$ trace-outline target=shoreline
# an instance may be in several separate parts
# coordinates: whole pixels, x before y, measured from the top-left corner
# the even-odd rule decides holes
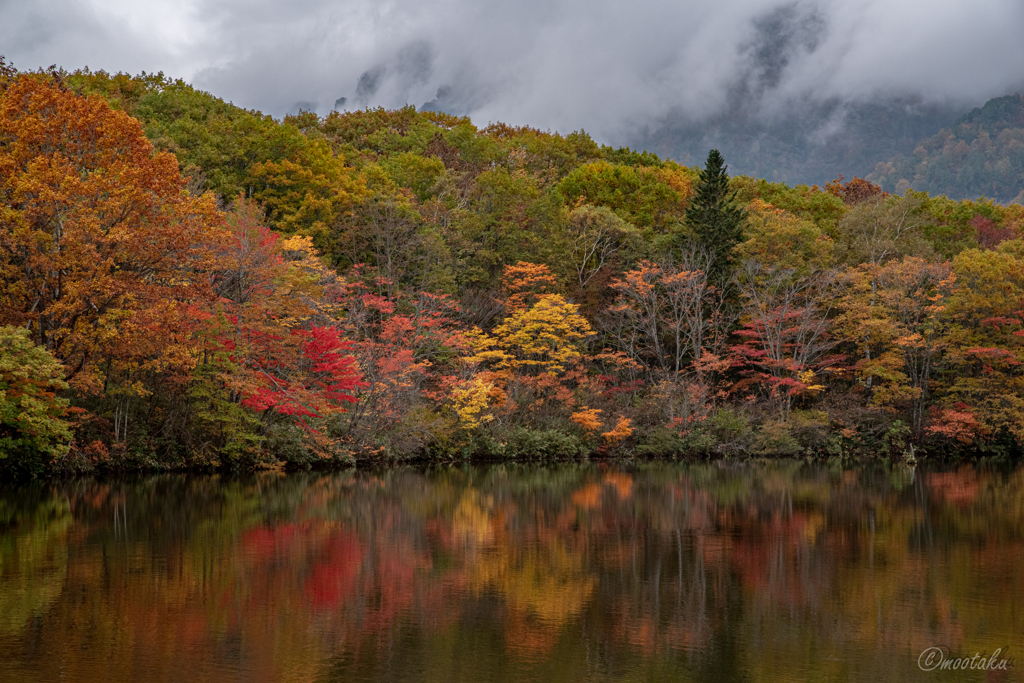
[[[583,464],[696,463],[758,464],[778,462],[799,462],[807,464],[871,465],[914,467],[923,464],[1019,464],[1024,461],[1018,454],[993,454],[971,449],[944,453],[935,453],[919,450],[911,457],[879,455],[832,455],[823,453],[793,454],[710,454],[691,453],[655,455],[643,455],[634,453],[604,454],[597,452],[581,457],[509,457],[473,456],[458,458],[417,455],[401,458],[372,457],[348,461],[333,460],[299,464],[282,461],[273,462],[198,464],[168,464],[122,463],[115,465],[104,463],[67,466],[52,466],[44,471],[30,474],[14,472],[9,468],[0,469],[5,484],[22,484],[34,481],[66,481],[89,478],[168,474],[185,475],[234,475],[241,476],[272,472],[287,474],[305,472],[326,473],[350,471],[378,471],[408,467],[417,468],[467,466]]]

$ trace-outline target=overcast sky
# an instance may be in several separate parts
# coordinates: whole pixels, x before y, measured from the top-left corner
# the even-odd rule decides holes
[[[70,70],[84,66],[111,71],[163,71],[240,105],[278,115],[302,106],[327,114],[343,96],[346,107],[418,105],[435,99],[440,108],[470,114],[478,125],[497,120],[565,131],[583,128],[607,141],[669,114],[699,117],[723,108],[730,93],[744,92],[767,116],[807,99],[836,98],[857,101],[895,94],[917,94],[928,100],[958,100],[980,104],[989,98],[1024,89],[1024,0],[830,0],[783,2],[775,0],[653,0],[646,2],[598,0],[392,0],[0,0],[0,52],[22,70],[56,63]]]

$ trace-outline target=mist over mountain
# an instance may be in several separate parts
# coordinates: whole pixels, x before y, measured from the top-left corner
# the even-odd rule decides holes
[[[848,177],[869,175],[879,162],[888,160],[898,153],[908,154],[925,138],[950,125],[965,108],[951,104],[929,104],[916,97],[895,97],[877,102],[849,104],[837,101],[792,106],[787,115],[765,119],[740,107],[726,111],[721,115],[698,120],[669,117],[626,142],[632,147],[649,150],[687,165],[700,164],[710,148],[718,148],[728,161],[731,172],[792,184],[822,184],[843,174]]]
[[[994,98],[1024,89],[1024,5],[1017,0],[978,0],[967,13],[957,0],[938,0],[923,7],[915,0],[726,0],[716,3],[658,0],[628,6],[609,0],[482,3],[463,0],[305,0],[287,5],[270,1],[193,0],[135,3],[92,0],[0,0],[0,51],[23,70],[52,64],[127,72],[164,71],[240,105],[279,116],[305,109],[324,115],[333,110],[414,106],[470,116],[480,125],[498,121],[566,132],[584,129],[601,143],[646,148],[689,164],[703,158],[710,146],[721,148],[733,171],[793,182],[821,183],[840,173],[862,175],[952,123],[960,115]]]
[[[892,192],[900,192],[907,187],[937,195],[942,194],[955,198],[986,196],[1002,202],[1024,203],[1024,99],[1018,94],[993,99],[958,118],[953,124],[922,140],[909,151],[901,151],[885,163],[879,163],[868,178]]]

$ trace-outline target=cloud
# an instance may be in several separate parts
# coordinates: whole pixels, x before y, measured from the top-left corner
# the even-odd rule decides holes
[[[0,0],[0,50],[21,69],[56,64],[131,71],[162,70],[243,106],[281,115],[303,105],[325,113],[336,107],[424,105],[470,115],[480,124],[498,120],[566,131],[584,128],[603,141],[624,140],[670,116],[698,120],[738,109],[763,117],[785,117],[793,107],[832,101],[864,102],[881,97],[916,97],[926,102],[956,100],[976,104],[1024,85],[1024,4],[1017,0],[976,0],[967,12],[962,0],[718,0],[660,0],[632,4],[608,0],[522,0],[513,3],[482,0],[245,0],[81,0]]]

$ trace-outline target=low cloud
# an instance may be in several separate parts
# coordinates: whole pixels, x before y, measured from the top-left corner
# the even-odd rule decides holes
[[[794,109],[831,103],[834,125],[841,125],[842,104],[898,97],[929,104],[954,101],[975,104],[1024,86],[1024,4],[1017,0],[977,0],[968,10],[960,0],[831,0],[783,2],[776,0],[661,0],[634,5],[610,0],[523,0],[514,4],[473,0],[298,0],[294,2],[223,0],[158,0],[146,3],[0,0],[0,50],[21,69],[58,63],[70,69],[86,65],[113,71],[162,70],[243,106],[279,115],[307,106],[324,115],[333,108],[427,106],[473,117],[480,124],[498,120],[564,131],[584,128],[603,141],[614,143],[642,137],[644,130],[668,119],[701,120],[738,113],[767,120],[787,118]]]

